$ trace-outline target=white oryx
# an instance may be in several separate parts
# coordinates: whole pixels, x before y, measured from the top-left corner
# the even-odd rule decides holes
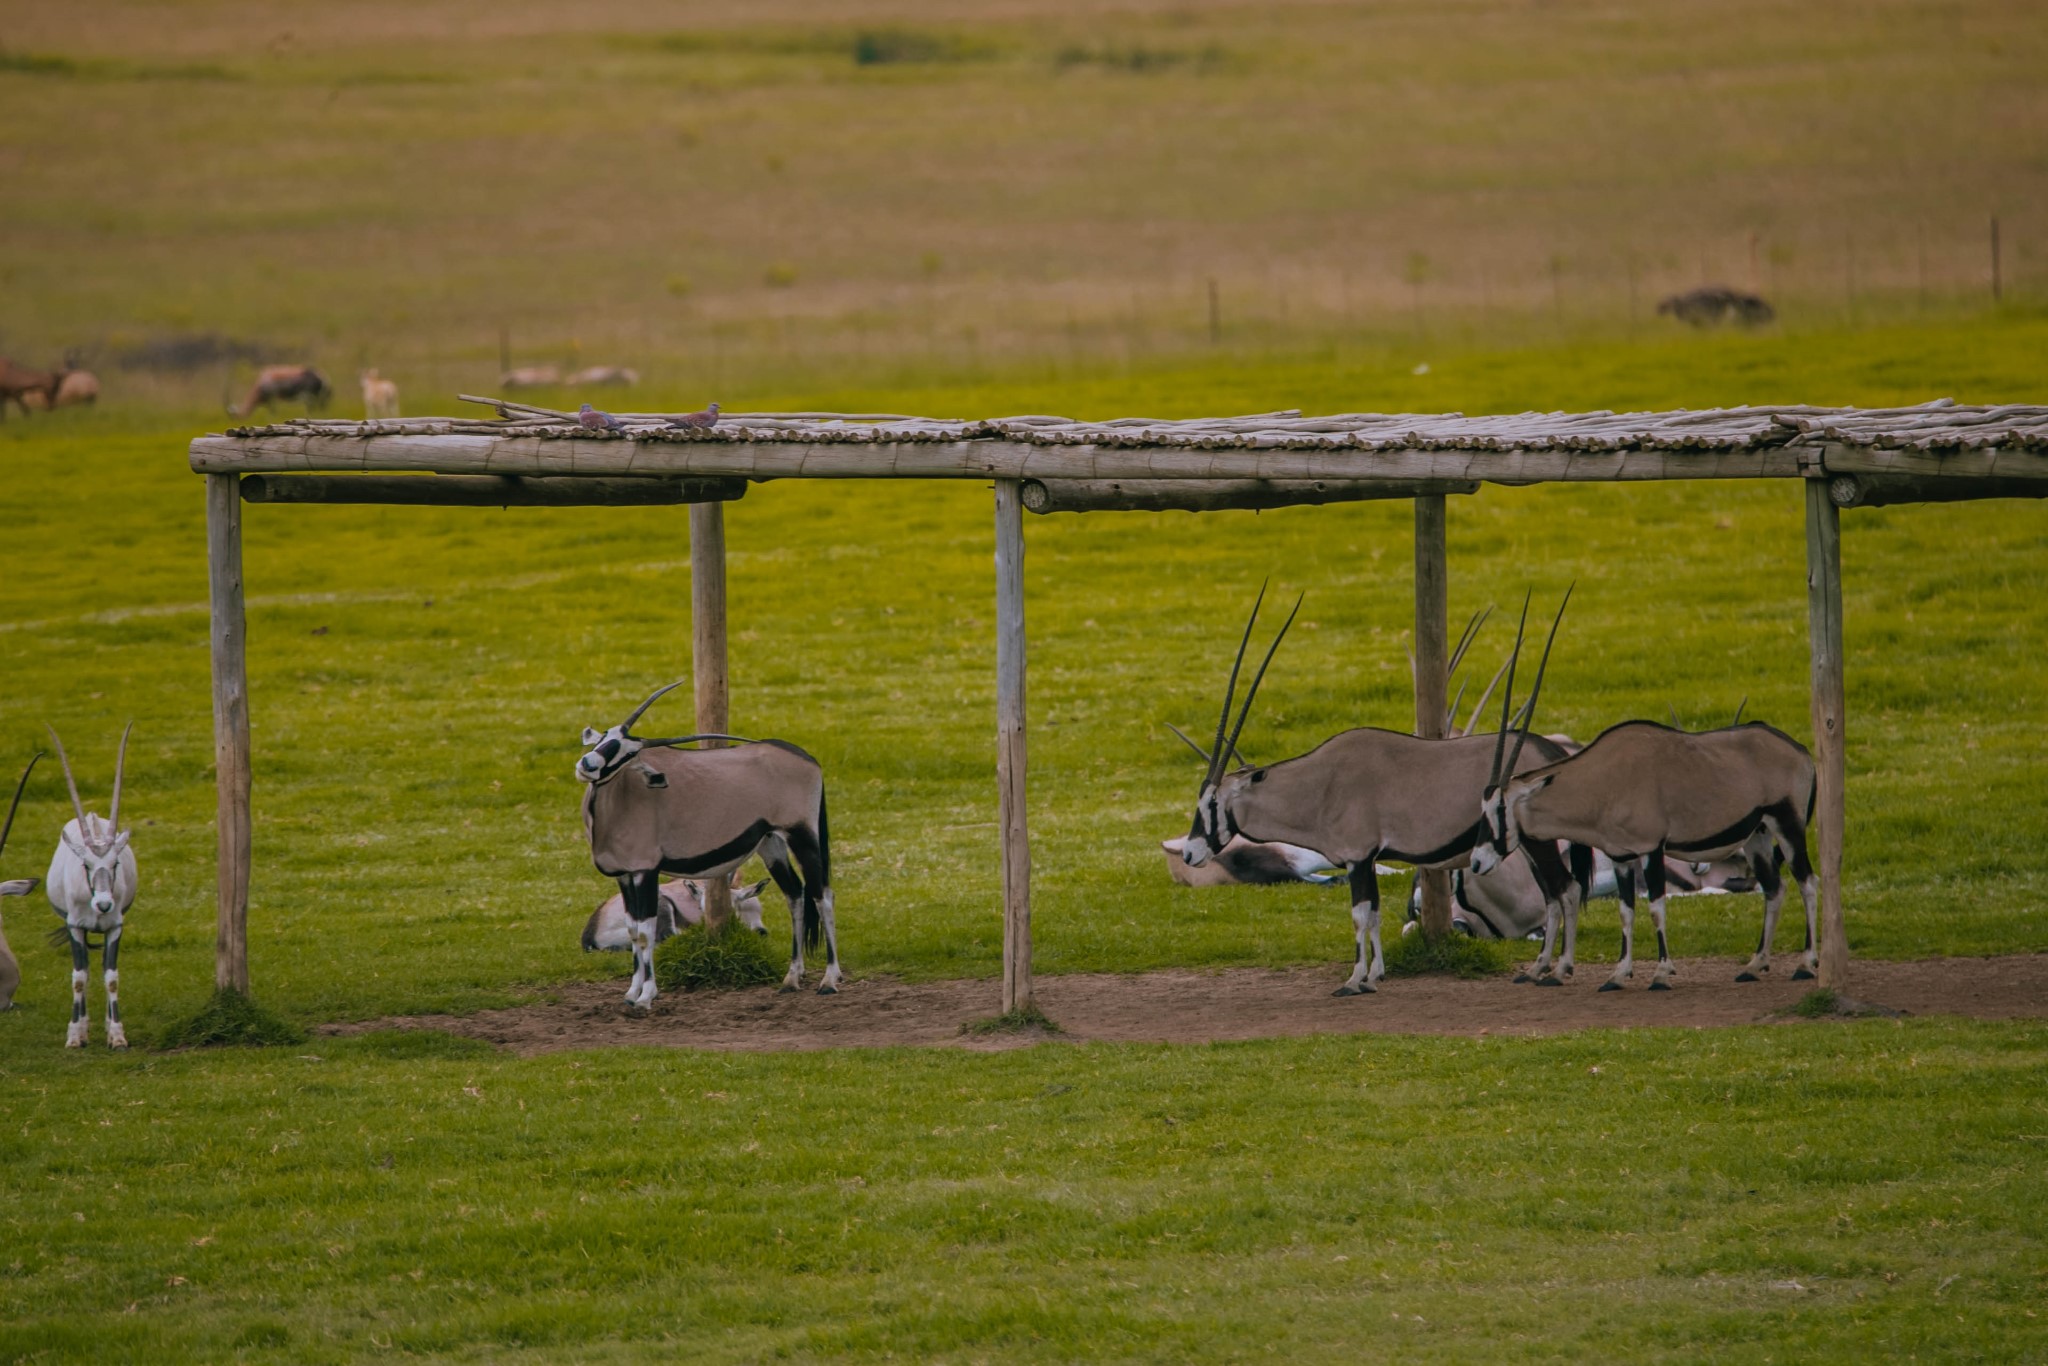
[[[19,964],[7,943],[4,932],[4,924],[0,924],[0,1011],[12,1009],[14,996],[20,983]],[[0,824],[0,855],[4,855],[9,834],[27,781],[42,752],[38,751],[31,759],[19,779],[4,824]],[[35,877],[0,881],[0,897],[27,897],[40,883]]]
[[[1695,734],[1641,719],[1617,724],[1570,758],[1491,782],[1481,804],[1482,840],[1472,859],[1473,871],[1486,874],[1517,848],[1542,848],[1548,841],[1564,840],[1604,852],[1614,862],[1621,885],[1622,955],[1602,990],[1617,990],[1633,974],[1634,877],[1639,872],[1648,891],[1658,942],[1658,962],[1649,989],[1666,990],[1673,971],[1665,924],[1666,856],[1706,862],[1738,854],[1747,860],[1767,898],[1758,951],[1736,980],[1751,981],[1769,970],[1770,949],[1784,892],[1780,870],[1788,858],[1805,905],[1806,949],[1794,979],[1813,977],[1818,965],[1815,935],[1816,882],[1804,839],[1817,789],[1814,765],[1804,746],[1760,721]],[[1539,983],[1546,980],[1557,912],[1563,910],[1566,943],[1553,981],[1571,976],[1576,932],[1576,906],[1546,909],[1545,946],[1533,972]]]
[[[834,994],[843,980],[837,952],[824,785],[818,761],[793,744],[713,733],[647,740],[630,734],[631,725],[680,680],[655,691],[619,725],[604,731],[586,727],[576,776],[587,785],[582,807],[594,865],[619,881],[636,968],[626,1000],[644,1008],[657,996],[653,958],[660,907],[659,874],[701,879],[728,876],[757,852],[790,904],[793,952],[782,990],[795,991],[803,981],[803,949],[824,943],[827,966],[818,993]],[[707,750],[681,748],[703,740],[729,741],[733,747]]]
[[[1260,683],[1294,616],[1282,627],[1249,687],[1233,732],[1229,718],[1238,676],[1263,595],[1262,588],[1233,665],[1209,765],[1182,853],[1188,865],[1199,868],[1238,836],[1257,842],[1284,842],[1314,851],[1349,873],[1356,948],[1355,970],[1335,994],[1345,996],[1373,992],[1384,975],[1376,859],[1431,870],[1464,866],[1482,827],[1472,819],[1472,804],[1485,789],[1489,746],[1498,772],[1502,736],[1431,740],[1372,727],[1344,731],[1299,758],[1225,772]],[[1577,891],[1564,860],[1532,844],[1531,860],[1553,895],[1576,902]],[[1532,766],[1562,758],[1562,751],[1539,736],[1530,757]]]
[[[656,943],[664,941],[681,928],[701,923],[704,917],[704,884],[698,880],[679,879],[661,884],[659,891],[660,904],[656,920]],[[587,920],[581,940],[584,951],[624,951],[631,948],[630,918],[626,913],[623,893],[617,893],[600,905]],[[770,882],[768,878],[747,885],[735,871],[729,884],[734,918],[759,935],[767,935],[760,896]]]
[[[106,997],[106,1030],[109,1047],[126,1048],[127,1042],[119,1015],[117,957],[125,912],[131,907],[138,887],[137,863],[119,819],[125,756],[132,721],[121,738],[108,818],[86,811],[60,739],[50,727],[76,817],[65,825],[45,879],[47,897],[65,923],[62,932],[72,951],[72,1013],[66,1047],[84,1047],[88,1039],[87,996],[90,934],[103,934],[103,978]]]

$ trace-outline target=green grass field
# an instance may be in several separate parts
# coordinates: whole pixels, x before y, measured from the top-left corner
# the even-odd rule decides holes
[[[121,723],[136,720],[126,800],[144,880],[122,956],[125,1017],[143,1042],[203,1003],[212,983],[213,787],[201,485],[183,451],[217,416],[230,367],[121,368],[131,349],[233,337],[350,377],[381,364],[420,414],[492,385],[502,328],[516,360],[638,365],[634,406],[1189,415],[1268,410],[1503,411],[1785,402],[2045,401],[2044,33],[2019,6],[1720,1],[1645,15],[1572,1],[1273,6],[905,3],[831,15],[797,1],[273,7],[232,0],[154,7],[93,1],[12,14],[0,53],[0,352],[37,364],[96,345],[104,403],[0,426],[0,774],[62,730],[90,800],[103,805]],[[1200,1047],[1085,1046],[745,1056],[618,1048],[522,1060],[444,1036],[376,1034],[259,1051],[66,1053],[67,970],[41,899],[0,902],[25,983],[0,1025],[0,1361],[203,1360],[1077,1360],[2048,1359],[2048,1028],[1921,1019],[1516,1039],[1329,1038]],[[248,508],[245,522],[256,792],[251,968],[258,999],[301,1025],[525,1001],[626,966],[576,949],[582,918],[609,890],[582,850],[576,738],[688,670],[688,548],[682,512]],[[1348,962],[1341,892],[1173,887],[1155,842],[1184,830],[1198,772],[1163,724],[1206,725],[1257,584],[1308,597],[1243,742],[1259,758],[1296,752],[1346,724],[1409,726],[1410,510],[1371,504],[1272,513],[1031,519],[1027,525],[1036,962],[1053,972]],[[998,970],[990,493],[967,483],[759,485],[729,510],[734,725],[817,753],[830,783],[841,939],[851,977],[989,977]],[[2031,502],[1846,513],[1850,945],[1865,958],[2048,951],[2048,818],[2041,806],[2048,518]],[[1748,713],[1809,734],[1799,490],[1776,484],[1487,490],[1451,506],[1452,615],[1579,585],[1545,692],[1543,725],[1585,736],[1619,717]],[[1679,335],[1652,325],[1657,295],[1713,277],[1767,290],[1783,322],[1757,335]],[[1676,902],[1677,955],[1747,951],[1757,897]],[[68,805],[47,761],[25,801],[0,877],[40,874]],[[2006,304],[1988,307],[1988,215],[2003,219]],[[1581,957],[1612,957],[1615,917],[1593,910]],[[1509,641],[1497,618],[1475,655],[1487,673]]]

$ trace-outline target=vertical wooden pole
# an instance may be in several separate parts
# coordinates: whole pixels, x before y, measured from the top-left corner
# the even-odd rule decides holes
[[[1024,550],[1020,480],[998,479],[995,484],[997,623],[997,674],[999,826],[1001,832],[1004,927],[1002,1007],[1004,1014],[1033,1008],[1029,885],[1030,861],[1026,799],[1026,644],[1024,602]]]
[[[1447,687],[1448,624],[1447,615],[1447,515],[1444,494],[1418,496],[1414,500],[1415,530],[1415,627],[1414,634],[1416,735],[1425,738],[1443,738]],[[1423,934],[1433,939],[1447,935],[1451,930],[1449,879],[1444,871],[1418,873],[1422,888],[1421,922]]]
[[[246,923],[251,867],[251,745],[247,698],[246,639],[238,474],[207,475],[207,515],[218,838],[216,988],[249,993]]]
[[[1990,221],[1991,289],[1994,304],[2002,303],[2002,272],[2000,223],[1998,217],[1994,215]]]
[[[1806,502],[1812,722],[1815,741],[1818,786],[1814,826],[1817,838],[1821,901],[1819,985],[1838,992],[1846,988],[1848,969],[1841,882],[1845,821],[1845,700],[1839,511],[1830,498],[1827,478],[1810,478],[1805,481]]]
[[[701,732],[726,732],[729,727],[729,686],[727,644],[727,597],[725,535],[722,503],[710,502],[690,505],[690,534],[693,644],[692,663],[696,729]],[[729,888],[722,880],[713,879],[705,885],[704,911],[707,933],[722,933],[733,918]],[[723,742],[709,742],[712,748]]]

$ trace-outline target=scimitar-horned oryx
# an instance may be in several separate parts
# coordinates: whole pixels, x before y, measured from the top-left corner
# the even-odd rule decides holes
[[[20,976],[19,965],[5,939],[4,925],[0,925],[0,1011],[12,1009],[14,996],[19,986]],[[22,795],[31,772],[43,754],[39,750],[31,759],[20,776],[4,824],[0,824],[0,855],[4,855],[7,842]],[[39,879],[24,878],[0,881],[0,897],[27,897],[39,884]]]
[[[90,934],[104,935],[102,950],[107,1042],[112,1049],[128,1047],[119,1014],[117,961],[125,914],[133,904],[138,884],[137,862],[129,844],[129,833],[118,826],[130,722],[121,738],[108,818],[86,811],[60,739],[50,727],[76,818],[65,825],[45,879],[49,902],[66,923],[52,939],[68,940],[72,955],[72,1014],[66,1041],[67,1047],[84,1047],[88,1039],[87,994]]]
[[[842,978],[837,952],[824,784],[818,761],[792,743],[715,734],[648,739],[631,735],[629,727],[680,680],[655,691],[622,723],[603,732],[586,727],[576,776],[587,785],[582,808],[594,864],[600,872],[618,879],[629,919],[635,970],[626,1000],[647,1007],[657,995],[653,964],[661,872],[694,879],[724,878],[757,852],[790,904],[793,952],[783,989],[791,992],[802,985],[804,948],[824,944],[827,966],[818,993],[835,994]],[[682,748],[703,740],[730,741],[734,747],[702,750]]]
[[[1621,892],[1622,953],[1603,990],[1618,990],[1633,974],[1634,878],[1640,873],[1649,893],[1659,959],[1649,989],[1665,990],[1674,971],[1665,931],[1666,855],[1706,862],[1739,853],[1746,858],[1767,898],[1758,951],[1736,980],[1753,981],[1769,970],[1770,949],[1784,892],[1780,871],[1787,858],[1802,895],[1806,916],[1806,947],[1795,979],[1810,979],[1818,969],[1815,934],[1816,881],[1804,838],[1816,795],[1816,770],[1805,747],[1762,721],[1694,734],[1642,719],[1616,724],[1570,758],[1490,783],[1482,802],[1483,839],[1471,862],[1474,872],[1487,873],[1517,847],[1538,847],[1563,839],[1604,852],[1615,864]],[[1559,976],[1571,975],[1576,908],[1565,908],[1566,936]],[[1546,945],[1539,967],[1548,961],[1553,910],[1546,912]]]
[[[1208,768],[1182,854],[1189,866],[1200,867],[1238,835],[1257,842],[1282,842],[1313,850],[1349,873],[1356,946],[1355,970],[1335,994],[1345,996],[1373,992],[1386,972],[1379,933],[1380,903],[1375,860],[1433,869],[1464,866],[1480,830],[1472,805],[1486,789],[1489,737],[1426,740],[1405,733],[1366,727],[1342,732],[1305,755],[1276,763],[1224,771],[1268,666],[1295,617],[1291,612],[1254,676],[1232,730],[1230,714],[1239,673],[1263,596],[1262,588],[1233,664]],[[1557,896],[1577,896],[1564,860],[1532,845],[1532,860]],[[1562,758],[1562,751],[1539,737],[1529,755],[1532,766]]]

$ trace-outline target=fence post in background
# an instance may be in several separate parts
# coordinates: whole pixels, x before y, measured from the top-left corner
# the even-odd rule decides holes
[[[249,994],[246,922],[252,861],[251,782],[251,744],[247,697],[246,634],[241,533],[239,474],[207,474],[207,519],[217,811],[217,907],[216,988]]]
[[[1805,480],[1811,672],[1811,710],[1817,774],[1816,807],[1813,824],[1817,839],[1821,902],[1818,982],[1821,988],[1840,992],[1846,989],[1848,966],[1841,881],[1845,827],[1845,709],[1839,511],[1831,498],[1826,477],[1812,477]]]
[[[692,671],[695,707],[695,728],[700,732],[727,732],[729,727],[729,687],[727,646],[726,559],[722,504],[714,503],[693,504],[689,510],[692,601]],[[722,878],[708,878],[703,884],[706,934],[721,933],[731,922],[732,906],[728,882]],[[722,747],[723,741],[709,741],[707,747]]]
[[[2002,271],[2000,221],[1995,214],[1990,221],[1991,289],[1994,304],[2002,303]]]
[[[1416,735],[1429,740],[1444,737],[1448,654],[1446,502],[1444,495],[1430,494],[1414,498],[1415,612],[1415,694]],[[1417,871],[1422,889],[1421,919],[1422,933],[1433,941],[1451,932],[1449,874],[1442,871]]]
[[[1209,339],[1212,345],[1220,343],[1221,337],[1220,302],[1217,282],[1212,276],[1207,283]]]
[[[1022,499],[1019,479],[995,480],[997,674],[999,822],[1004,919],[1002,1013],[1024,1012],[1033,1008],[1030,906],[1030,859],[1026,799],[1026,643],[1024,606]]]

